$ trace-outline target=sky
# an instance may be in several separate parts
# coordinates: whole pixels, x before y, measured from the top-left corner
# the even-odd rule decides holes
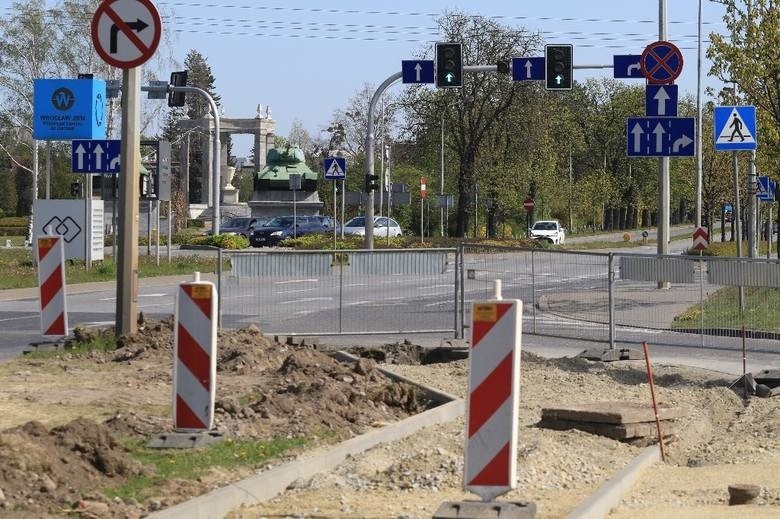
[[[658,39],[659,0],[552,0],[531,2],[520,0],[489,1],[401,0],[390,2],[299,0],[186,0],[155,2],[163,16],[163,30],[167,33],[173,57],[181,65],[189,49],[196,49],[207,58],[216,79],[216,90],[221,96],[225,117],[254,118],[258,104],[270,108],[277,125],[277,134],[287,136],[292,122],[298,118],[314,137],[327,126],[334,109],[345,108],[349,98],[366,82],[375,86],[400,69],[402,59],[412,59],[439,40],[435,18],[448,10],[494,18],[502,24],[540,32],[546,43],[573,43],[575,65],[612,64],[613,54],[640,54],[646,45]],[[686,64],[678,80],[680,95],[696,93],[697,67],[697,21],[699,0],[667,0],[668,40],[680,46]],[[723,5],[703,0],[704,49],[710,32],[724,32]],[[250,136],[235,136],[234,153],[238,156],[247,155],[252,144]],[[574,81],[613,75],[609,70],[575,70]],[[718,80],[705,77],[711,64],[703,58],[703,86],[722,87]],[[391,86],[392,93],[399,93],[404,85]],[[0,0],[0,7],[8,7],[12,0]]]

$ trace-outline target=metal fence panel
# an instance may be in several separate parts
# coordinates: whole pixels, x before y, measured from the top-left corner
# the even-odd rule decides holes
[[[748,260],[734,260],[717,258],[708,259],[709,267],[709,282],[714,284],[740,286],[767,287],[780,288],[780,262],[773,260],[752,259]]]
[[[242,251],[230,253],[232,267],[231,276],[239,278],[247,277],[276,276],[281,277],[303,275],[315,275],[322,276],[331,274],[331,257],[328,253],[316,252],[312,253],[280,251],[268,252]]]
[[[620,278],[641,281],[660,281],[676,283],[694,283],[694,270],[692,262],[682,258],[625,256],[620,258]]]

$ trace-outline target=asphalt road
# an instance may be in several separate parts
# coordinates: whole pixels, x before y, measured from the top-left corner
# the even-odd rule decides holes
[[[222,325],[229,327],[257,324],[267,333],[316,333],[331,343],[350,343],[395,342],[403,336],[425,344],[437,344],[443,338],[451,337],[455,324],[454,266],[450,261],[444,273],[420,276],[293,276],[269,278],[225,278],[222,287]],[[504,297],[531,301],[532,291],[537,296],[565,292],[581,293],[606,291],[605,257],[586,253],[571,256],[536,253],[534,265],[521,255],[466,256],[465,272],[473,271],[473,279],[465,278],[464,302],[467,309],[472,301],[491,297],[494,278],[502,278]],[[644,328],[617,326],[617,347],[639,347],[644,339],[649,341],[658,360],[699,365],[730,372],[741,371],[741,341],[733,338],[707,338],[703,347],[699,335],[673,333]],[[38,303],[35,290],[0,293],[0,360],[16,355],[29,343],[40,340]],[[116,300],[114,282],[71,286],[67,300],[70,326],[80,323],[90,325],[113,324]],[[526,304],[524,323],[525,331],[560,336],[574,335],[603,342],[609,335],[602,310],[595,309],[591,319],[571,319],[543,312]],[[148,316],[161,318],[173,314],[175,289],[186,277],[142,279],[139,288],[138,309]],[[528,349],[549,355],[571,355],[586,348],[603,347],[605,343],[528,334],[523,338]],[[780,358],[773,352],[777,342],[750,340],[749,345],[748,368],[780,367]],[[618,250],[621,254],[655,254],[656,244]],[[356,334],[371,331],[387,332],[378,336],[329,336],[321,332]],[[688,239],[670,242],[670,253],[678,253],[689,245]],[[690,233],[690,229],[674,229],[673,234]],[[603,235],[589,239],[604,240]]]

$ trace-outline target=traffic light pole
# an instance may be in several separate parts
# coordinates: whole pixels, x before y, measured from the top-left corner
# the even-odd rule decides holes
[[[658,255],[666,255],[669,251],[669,225],[670,203],[670,190],[669,157],[662,157],[658,158],[659,184],[658,216],[657,227],[657,251]],[[666,0],[659,0],[659,40],[663,41],[667,41],[667,17]],[[665,281],[660,281],[657,286],[660,288],[670,288],[670,283]]]

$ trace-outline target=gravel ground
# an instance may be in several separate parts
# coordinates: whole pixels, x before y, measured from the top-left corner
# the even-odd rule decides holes
[[[687,409],[687,416],[679,420],[681,432],[668,447],[669,462],[652,470],[615,512],[615,517],[671,517],[668,507],[705,505],[709,507],[701,517],[731,517],[735,509],[727,507],[726,485],[736,482],[761,484],[764,489],[755,506],[741,508],[755,512],[749,516],[769,517],[780,503],[780,485],[772,477],[752,478],[750,471],[734,472],[740,467],[751,467],[758,463],[770,464],[778,451],[780,412],[777,399],[752,399],[746,408],[738,395],[727,388],[730,380],[721,374],[690,368],[654,366],[659,401]],[[609,400],[651,402],[643,362],[597,363],[568,358],[548,360],[524,353],[521,371],[520,428],[518,450],[518,488],[499,499],[532,501],[538,506],[538,517],[563,517],[640,452],[642,448],[578,431],[553,431],[536,427],[542,407]],[[378,447],[348,461],[333,472],[295,483],[283,494],[267,503],[234,511],[232,518],[267,517],[405,517],[429,517],[443,501],[476,498],[462,490],[464,419],[456,422],[429,428],[402,441]],[[391,370],[457,396],[466,396],[467,361],[459,361],[446,364],[386,366]],[[673,478],[664,470],[678,470]]]

